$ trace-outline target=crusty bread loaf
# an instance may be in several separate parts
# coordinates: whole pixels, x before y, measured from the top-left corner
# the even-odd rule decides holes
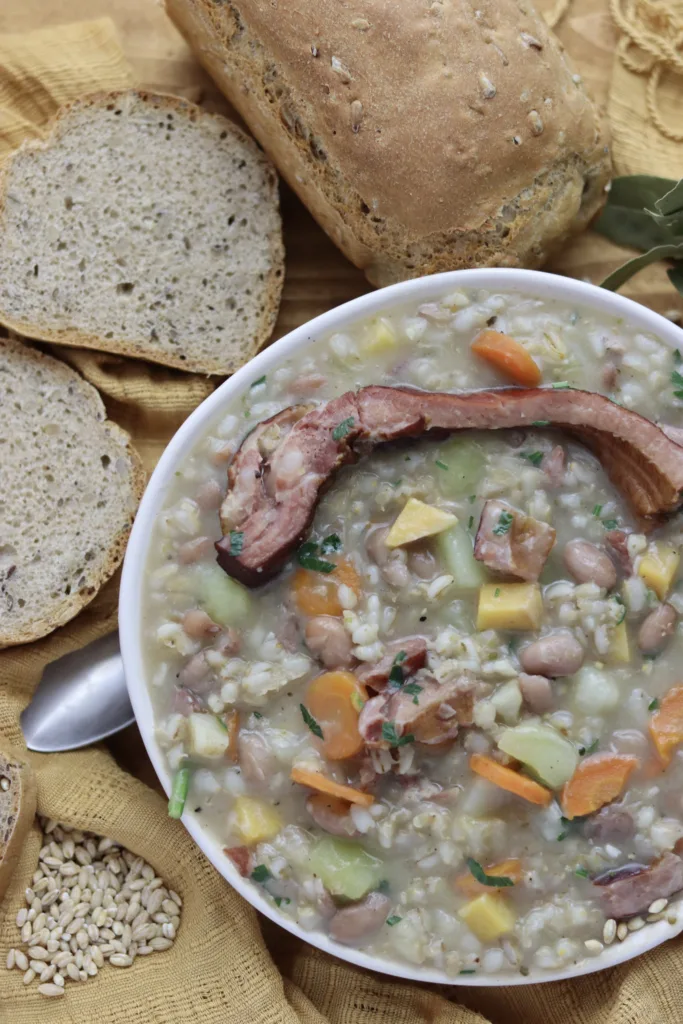
[[[88,603],[121,562],[133,517],[144,486],[144,471],[125,431],[106,419],[105,409],[97,391],[67,365],[14,340],[0,338],[0,648],[30,641],[45,635],[69,620]]]
[[[45,140],[24,144],[0,171],[0,322],[30,337],[135,356],[198,372],[228,374],[248,360],[269,339],[277,313],[283,280],[283,253],[275,170],[256,144],[231,122],[179,98],[132,91],[90,96],[61,110]]]
[[[384,284],[421,274],[472,266],[536,266],[571,231],[584,227],[600,206],[610,169],[604,130],[577,76],[573,76],[557,41],[526,0],[424,0],[356,0],[335,4],[322,0],[274,4],[267,0],[165,0],[168,12],[281,171],[331,237],[373,283]]]
[[[0,750],[0,900],[2,900],[19,857],[26,837],[33,821],[36,809],[36,781],[31,765],[8,751]]]

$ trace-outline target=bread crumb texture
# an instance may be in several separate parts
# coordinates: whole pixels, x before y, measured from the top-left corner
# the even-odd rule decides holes
[[[275,171],[258,146],[231,122],[178,98],[131,91],[88,97],[62,109],[45,141],[27,143],[8,161],[0,182],[0,321],[31,337],[130,355],[197,372],[228,374],[244,363],[268,340],[277,314],[283,278],[283,251]]]
[[[0,648],[32,640],[45,635],[72,618],[95,594],[121,563],[134,514],[144,486],[144,471],[125,431],[106,419],[104,406],[96,390],[66,365],[15,340],[0,338]]]

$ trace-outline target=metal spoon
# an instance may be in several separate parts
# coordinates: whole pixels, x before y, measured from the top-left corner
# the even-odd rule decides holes
[[[37,752],[48,753],[76,749],[99,741],[117,732],[133,722],[134,717],[126,686],[117,632],[94,641],[82,649],[70,653],[49,664],[46,668],[30,703],[21,714],[20,720],[28,748]]]

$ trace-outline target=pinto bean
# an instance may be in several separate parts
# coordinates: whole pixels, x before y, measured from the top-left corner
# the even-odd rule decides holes
[[[198,488],[194,498],[202,511],[208,511],[216,509],[220,506],[223,498],[223,493],[220,486],[216,480],[208,480]]]
[[[580,583],[592,582],[607,590],[611,589],[616,584],[617,578],[616,568],[608,554],[589,542],[577,539],[569,542],[565,547],[563,557],[565,566],[572,576]]]
[[[438,568],[436,560],[432,552],[425,548],[413,548],[408,553],[408,569],[415,575],[423,579],[430,580],[435,576]]]
[[[365,544],[367,553],[380,569],[383,577],[391,586],[402,587],[407,585],[410,581],[410,576],[406,562],[406,553],[400,549],[390,550],[386,544],[386,538],[389,532],[389,527],[372,528],[366,539]]]
[[[554,705],[554,699],[552,687],[549,681],[545,676],[533,674],[521,673],[518,679],[519,688],[525,703],[533,712],[540,714],[550,711]]]
[[[268,782],[275,768],[274,759],[263,737],[256,732],[240,731],[238,738],[238,759],[242,775],[246,782],[256,786],[262,786]]]
[[[220,626],[215,623],[206,612],[199,609],[191,609],[184,614],[181,621],[183,629],[188,636],[194,639],[201,640],[215,635],[220,632]]]
[[[234,655],[239,651],[241,644],[241,637],[239,632],[235,629],[231,627],[225,627],[217,636],[213,646],[215,650],[226,656],[230,656]]]
[[[325,615],[320,615],[312,618],[307,622],[305,630],[305,641],[312,654],[326,667],[331,669],[347,667],[353,663],[352,646],[351,638],[340,621],[336,617]]]
[[[384,894],[377,892],[371,892],[362,901],[343,908],[337,911],[330,921],[329,926],[329,933],[332,938],[339,942],[347,944],[356,944],[368,939],[382,927],[391,906],[391,900]]]
[[[645,619],[640,627],[638,635],[638,644],[642,654],[651,655],[659,653],[672,635],[676,626],[677,614],[674,608],[669,604],[665,603],[653,610]]]
[[[563,631],[549,634],[523,648],[520,652],[519,659],[526,674],[550,677],[559,677],[571,675],[578,671],[583,663],[585,655],[583,648],[571,633]]]
[[[334,797],[327,797],[323,794],[317,794],[308,798],[306,805],[307,810],[313,820],[321,829],[333,835],[348,837],[358,836],[358,832],[355,828],[349,813],[350,807],[342,801]]]
[[[186,542],[179,546],[178,551],[178,560],[183,564],[190,564],[201,560],[209,556],[213,551],[213,541],[208,537],[202,536]]]
[[[593,839],[599,842],[609,842],[622,841],[630,838],[635,834],[636,826],[633,817],[626,808],[615,805],[609,805],[602,808],[596,813],[589,816],[583,824],[583,833],[586,838]]]
[[[180,671],[179,675],[179,679],[182,684],[187,686],[194,687],[201,683],[209,673],[210,667],[206,659],[204,651],[200,651],[189,659]]]

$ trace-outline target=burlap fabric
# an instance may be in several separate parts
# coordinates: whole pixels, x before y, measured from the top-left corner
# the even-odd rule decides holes
[[[127,970],[106,967],[87,983],[69,986],[65,998],[47,1000],[21,984],[21,973],[0,971],[0,1021],[9,1024],[64,1024],[363,1024],[471,1024],[483,1020],[504,1024],[679,1024],[683,1019],[683,996],[676,978],[683,969],[683,945],[678,939],[630,965],[573,982],[509,989],[454,988],[450,991],[392,982],[325,956],[276,927],[262,921],[204,859],[179,823],[167,819],[164,799],[118,767],[105,748],[52,756],[31,755],[39,781],[39,809],[42,814],[116,839],[147,859],[185,901],[182,922],[173,949],[140,960]],[[0,38],[0,157],[26,138],[39,137],[44,123],[62,101],[96,88],[116,88],[131,84],[133,77],[110,22],[105,19]],[[213,389],[210,381],[137,362],[73,349],[53,350],[101,390],[111,417],[129,430],[149,470],[180,421]],[[17,719],[46,663],[116,627],[117,580],[112,580],[76,620],[41,642],[0,653],[0,742],[24,750]],[[0,910],[0,964],[19,938],[14,919],[37,859],[41,836],[35,827]],[[651,167],[652,173],[675,174],[674,167]]]

